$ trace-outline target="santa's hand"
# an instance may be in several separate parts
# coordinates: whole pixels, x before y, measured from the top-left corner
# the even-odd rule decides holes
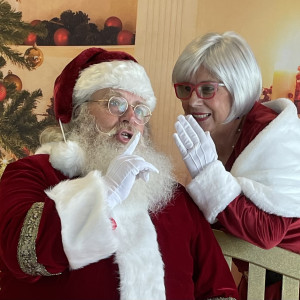
[[[177,132],[173,136],[176,144],[189,171],[192,177],[195,178],[204,167],[218,158],[216,150],[215,145],[209,133],[210,132],[204,132],[203,130],[196,121],[191,115],[185,116],[180,115],[177,122],[175,124],[175,128]]]
[[[106,175],[103,177],[106,182],[108,190],[107,197],[108,205],[112,208],[116,205],[120,203],[127,198],[136,179],[140,178],[147,182],[149,179],[149,172],[153,171],[158,173],[158,170],[151,164],[147,162],[141,157],[136,155],[132,155],[139,141],[140,137],[140,133],[136,134],[128,144],[124,152],[113,160],[112,161],[109,166]]]

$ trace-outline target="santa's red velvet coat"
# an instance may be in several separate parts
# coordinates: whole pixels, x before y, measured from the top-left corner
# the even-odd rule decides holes
[[[0,252],[1,286],[0,299],[28,299],[32,300],[74,299],[83,300],[96,299],[100,300],[129,299],[131,291],[146,295],[142,299],[152,300],[161,298],[155,289],[155,279],[162,277],[166,300],[204,299],[218,297],[237,297],[235,284],[225,261],[208,223],[182,186],[178,187],[172,199],[164,209],[155,215],[149,215],[149,228],[139,218],[128,212],[128,221],[124,212],[124,222],[120,213],[115,215],[117,229],[113,228],[111,221],[102,214],[103,208],[99,208],[99,216],[106,219],[101,223],[106,229],[92,227],[87,227],[95,236],[95,240],[78,241],[85,227],[79,228],[79,235],[73,235],[68,226],[71,221],[64,220],[77,214],[72,228],[76,227],[76,217],[79,225],[85,217],[85,208],[80,211],[72,210],[66,214],[69,202],[59,203],[59,191],[53,196],[55,189],[51,192],[50,187],[62,186],[62,195],[65,190],[64,186],[73,182],[51,166],[48,154],[40,154],[22,159],[9,165],[2,176],[0,188]],[[145,240],[147,246],[148,232],[152,239],[157,239],[158,251],[162,259],[162,265],[152,262],[152,250],[147,254],[148,248],[137,248],[140,240]],[[124,243],[124,248],[114,240],[118,231],[128,231],[129,238]],[[94,180],[98,180],[99,174],[92,173],[84,182],[92,185]],[[103,242],[107,239],[104,249],[90,249]],[[71,188],[71,192],[83,183],[75,180],[76,184]],[[136,235],[141,234],[130,243],[131,231]],[[126,248],[125,258],[123,262],[120,253]],[[86,198],[86,207],[92,204]],[[125,266],[120,273],[120,263]],[[144,251],[147,257],[138,254]],[[124,228],[130,223],[131,228]],[[91,209],[97,212],[98,207]],[[155,230],[151,233],[151,225]],[[132,256],[129,255],[132,246]],[[160,269],[165,270],[162,275]],[[92,200],[95,195],[90,195]]]

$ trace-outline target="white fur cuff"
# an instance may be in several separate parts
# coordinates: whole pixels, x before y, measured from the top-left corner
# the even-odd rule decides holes
[[[211,163],[205,167],[203,171],[198,174],[191,182],[187,187],[188,192],[204,215],[208,222],[212,224],[216,222],[216,218],[219,213],[225,209],[227,205],[237,197],[241,192],[241,188],[235,177],[232,176],[231,173],[226,171],[222,163],[218,160]]]
[[[100,173],[97,171],[93,171],[84,177],[76,179],[63,181],[50,190],[45,191],[48,196],[56,203],[56,208],[61,219],[62,233],[62,239],[65,252],[70,264],[70,268],[77,269],[110,256],[117,250],[117,242],[110,219],[106,212],[105,189]]]

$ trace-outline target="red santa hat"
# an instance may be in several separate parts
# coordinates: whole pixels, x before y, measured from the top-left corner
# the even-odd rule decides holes
[[[109,51],[99,48],[90,48],[83,51],[68,64],[57,78],[54,85],[54,110],[56,118],[63,123],[67,123],[71,120],[73,108],[89,100],[91,95],[96,91],[105,88],[112,88],[125,90],[142,97],[146,101],[145,104],[153,111],[156,103],[156,99],[149,79],[143,67],[130,55],[124,52],[118,51]]]

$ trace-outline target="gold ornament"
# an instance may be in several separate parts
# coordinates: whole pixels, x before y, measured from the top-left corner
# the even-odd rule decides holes
[[[35,68],[41,65],[42,64],[44,59],[43,52],[38,48],[37,48],[35,44],[33,47],[29,48],[25,51],[24,58],[26,62],[31,66],[29,67]]]
[[[4,77],[3,81],[9,83],[14,83],[16,87],[17,92],[22,90],[22,82],[20,78],[16,75],[12,73],[13,72],[9,70],[8,73],[8,75]]]

